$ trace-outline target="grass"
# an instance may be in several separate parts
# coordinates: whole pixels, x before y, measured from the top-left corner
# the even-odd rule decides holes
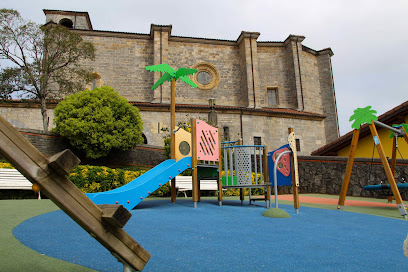
[[[49,200],[0,200],[0,212],[1,216],[0,225],[0,245],[1,243],[0,252],[1,259],[0,266],[0,271],[31,271],[35,272],[42,271],[85,271],[95,271],[85,267],[77,265],[43,255],[26,247],[22,244],[13,236],[12,232],[15,227],[24,221],[32,217],[59,209],[54,203]]]

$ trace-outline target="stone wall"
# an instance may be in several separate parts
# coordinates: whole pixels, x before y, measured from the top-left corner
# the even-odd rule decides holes
[[[38,104],[34,103],[31,106],[29,102],[25,106],[21,107],[17,107],[13,105],[0,104],[0,115],[4,117],[10,124],[17,128],[39,130],[43,130],[43,125],[41,112]],[[48,109],[47,112],[50,121],[49,124],[49,129],[51,129],[55,126],[52,120],[54,119],[54,109]]]
[[[128,37],[125,34],[114,37],[100,33],[100,35],[83,35],[84,40],[90,42],[95,46],[96,51],[95,61],[83,61],[84,67],[91,67],[95,73],[97,73],[100,78],[98,86],[104,85],[113,87],[120,95],[131,101],[138,101],[149,102],[153,100],[153,93],[150,89],[154,83],[152,73],[146,70],[144,66],[153,65],[153,60],[152,55],[153,47],[151,41],[147,39],[136,39]]]
[[[72,147],[67,140],[53,133],[36,130],[23,129],[19,129],[20,133],[26,138],[45,156],[48,157],[53,155],[66,149],[71,149],[81,160],[81,164],[89,164],[110,166],[114,167],[116,165],[122,166],[123,165],[132,165],[153,167],[165,160],[164,153],[164,149],[160,147],[149,145],[140,145],[133,149],[125,151],[113,151],[108,157],[95,160],[86,159],[81,153],[81,152]]]
[[[300,180],[299,193],[311,193],[339,195],[345,173],[347,158],[343,157],[305,156],[299,156],[299,176]],[[351,175],[350,184],[348,189],[347,196],[376,197],[383,198],[384,194],[379,191],[366,191],[362,188],[366,185],[373,185],[382,183],[388,183],[384,169],[379,159],[375,159],[371,165],[371,159],[363,158],[356,158]],[[402,180],[408,181],[408,160],[397,160],[397,164],[395,176],[396,182],[401,184]],[[280,193],[287,193],[291,192],[291,186],[283,186],[279,188]],[[401,191],[401,195],[404,200],[408,200],[408,191]]]
[[[246,106],[241,99],[241,95],[242,89],[241,85],[240,66],[238,50],[236,46],[227,45],[207,44],[180,42],[169,42],[169,63],[173,68],[184,67],[190,67],[202,63],[211,63],[218,71],[220,75],[220,84],[212,90],[202,90],[198,88],[192,88],[182,82],[177,82],[176,87],[176,102],[182,104],[208,104],[208,99],[212,97],[216,99],[217,105],[223,105]]]

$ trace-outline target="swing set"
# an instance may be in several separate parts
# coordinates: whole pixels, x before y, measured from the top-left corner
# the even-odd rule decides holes
[[[393,199],[393,195],[390,184],[383,184],[383,181],[381,181],[380,184],[370,184],[363,187],[364,190],[369,191],[380,191],[383,195],[388,196],[388,203],[392,203]],[[406,134],[402,135],[398,133],[391,131],[391,137],[393,137],[392,154],[391,165],[390,165],[393,176],[395,177],[396,167],[396,163],[397,151],[402,159],[404,159],[398,147],[398,138],[404,137],[404,135],[407,136]],[[408,183],[406,183],[406,179],[404,177],[400,177],[402,183],[397,183],[397,186],[400,192],[408,190]],[[370,182],[371,173],[374,156],[375,146],[374,142],[369,174],[368,175],[368,182]],[[396,129],[402,130],[403,125],[392,125]]]
[[[367,122],[372,136],[388,180],[389,184],[370,185],[365,189],[373,190],[391,189],[393,195],[396,201],[400,215],[407,219],[407,211],[402,200],[399,188],[408,188],[408,183],[397,184],[394,177],[395,173],[397,150],[397,143],[398,137],[403,137],[408,144],[408,138],[407,131],[404,125],[397,127],[392,127],[378,121],[376,116],[372,114],[377,112],[373,110],[370,110],[370,106],[362,109],[358,108],[353,116],[351,116],[350,121],[354,119],[356,120],[352,126],[354,129],[345,174],[343,181],[338,203],[338,209],[343,209],[349,185],[355,155],[357,148],[360,132],[361,125]],[[386,156],[377,131],[376,126],[378,126],[389,130],[394,133],[391,164],[391,167]]]

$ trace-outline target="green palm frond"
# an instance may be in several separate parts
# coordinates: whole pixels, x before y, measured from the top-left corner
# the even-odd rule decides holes
[[[157,82],[152,86],[151,90],[153,90],[160,86],[161,85],[166,81],[171,81],[172,79],[172,78],[169,73],[165,73],[165,75],[164,73]]]
[[[176,80],[182,76],[192,75],[193,74],[197,72],[197,69],[188,68],[184,68],[183,67],[179,68],[176,72],[175,78]]]
[[[165,64],[151,65],[153,66],[146,66],[145,69],[149,71],[155,72],[159,72],[168,73],[173,77],[175,76],[175,71],[172,67],[167,64],[163,63]]]
[[[180,76],[179,78],[184,82],[191,86],[192,87],[197,88],[197,86],[191,79],[186,76]]]
[[[376,111],[371,109],[371,106],[368,106],[364,108],[357,108],[354,112],[354,114],[350,117],[349,121],[355,120],[351,127],[354,129],[359,129],[362,124],[366,123],[370,123],[377,120],[377,116],[374,114],[378,112]]]
[[[404,123],[400,124],[393,124],[392,127],[399,129],[403,127],[406,129],[404,130],[408,132],[408,125]],[[395,136],[393,131],[389,131],[390,133],[390,138],[393,138]],[[398,135],[401,137],[402,137],[402,135]]]

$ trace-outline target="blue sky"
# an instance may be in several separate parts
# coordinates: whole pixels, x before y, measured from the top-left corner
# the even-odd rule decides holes
[[[225,0],[189,1],[185,0],[175,1],[153,0],[144,1],[132,0],[115,1],[73,0],[68,1],[52,0],[3,0],[0,7],[17,9],[25,18],[38,23],[45,23],[45,17],[42,10],[47,9],[82,11],[88,11],[94,28],[98,30],[120,31],[140,33],[150,33],[150,24],[173,24],[172,35],[236,40],[242,30],[260,32],[259,41],[283,41],[291,34],[305,36],[304,45],[318,51],[330,47],[334,53],[332,62],[341,136],[351,130],[351,124],[348,120],[355,108],[370,105],[381,114],[408,100],[408,58],[406,53],[408,18],[408,1],[404,0],[330,0],[289,0],[285,1],[267,0]]]

